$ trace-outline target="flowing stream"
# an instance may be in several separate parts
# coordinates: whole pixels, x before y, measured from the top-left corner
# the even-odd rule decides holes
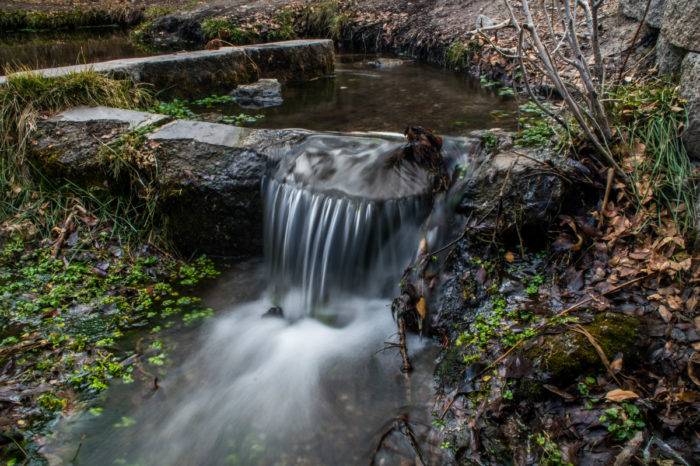
[[[415,371],[408,377],[400,372],[401,360],[397,350],[385,342],[396,341],[396,328],[389,309],[403,271],[414,257],[422,233],[439,243],[432,225],[444,223],[444,209],[433,209],[430,193],[431,178],[417,166],[388,162],[402,148],[403,138],[395,133],[318,133],[288,152],[262,183],[265,258],[236,264],[204,294],[204,304],[216,309],[216,316],[200,327],[164,330],[161,337],[168,361],[162,368],[145,365],[150,377],[136,377],[133,384],[114,383],[95,404],[102,408],[59,419],[41,452],[57,464],[102,465],[367,465],[374,456],[377,464],[413,464],[416,455],[406,436],[397,431],[386,435],[397,418],[408,419],[428,464],[442,464],[440,442],[431,428],[435,346],[413,335],[408,342]],[[496,125],[508,127],[492,110],[509,111],[512,104],[476,87],[464,78],[420,65],[408,64],[386,70],[369,70],[365,58],[342,59],[335,78],[286,88],[284,105],[264,111],[260,126],[346,131],[398,131],[408,124],[420,124],[450,134]],[[451,164],[467,165],[471,148],[466,138],[446,138],[442,153]],[[241,112],[240,108],[225,106],[200,110],[220,115]],[[153,338],[136,329],[127,342]],[[262,317],[273,307],[283,311],[284,317]],[[153,390],[153,375],[158,377],[158,390]]]

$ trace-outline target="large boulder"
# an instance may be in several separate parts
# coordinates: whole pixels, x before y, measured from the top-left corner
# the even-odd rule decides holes
[[[666,0],[661,28],[661,34],[667,38],[673,45],[694,52],[700,52],[700,3],[696,0]]]
[[[700,53],[691,53],[687,54],[682,63],[681,69],[680,90],[681,96],[687,100],[688,120],[688,125],[683,134],[683,141],[689,156],[693,159],[700,160]]]
[[[270,165],[274,165],[309,133],[301,130],[256,130],[203,122],[180,120],[170,122],[166,116],[101,107],[92,108],[81,107],[39,120],[32,136],[32,156],[37,166],[50,173],[53,179],[62,178],[86,187],[95,186],[123,192],[125,179],[115,176],[114,161],[124,155],[119,153],[123,136],[137,134],[137,138],[130,138],[129,144],[142,144],[133,148],[146,163],[142,164],[127,160],[132,170],[138,170],[141,179],[152,179],[158,194],[158,210],[167,218],[172,238],[182,252],[229,256],[244,256],[259,255],[262,251],[262,207],[261,182]]]
[[[685,56],[688,52],[684,49],[675,46],[663,35],[659,35],[655,46],[656,62],[659,73],[665,75],[673,75],[679,72],[681,67],[682,62]]]
[[[259,255],[262,251],[262,212],[261,181],[266,173],[270,160],[254,142],[263,138],[282,145],[294,138],[302,138],[305,133],[289,130],[253,130],[218,124],[183,120],[177,120],[162,127],[148,136],[148,147],[153,150],[158,164],[158,186],[162,198],[161,211],[168,217],[171,237],[180,250],[227,256],[246,256]]]
[[[661,29],[664,12],[664,7],[667,0],[651,0],[650,6],[646,16],[644,15],[647,3],[647,0],[620,0],[620,9],[623,15],[641,22],[643,20],[650,26],[657,29]]]

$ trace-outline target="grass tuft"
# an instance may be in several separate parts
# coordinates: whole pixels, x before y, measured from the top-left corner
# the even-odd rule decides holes
[[[693,226],[697,214],[694,210],[696,195],[696,185],[692,165],[680,136],[687,124],[688,116],[684,101],[679,95],[677,86],[665,79],[655,79],[648,82],[619,86],[611,91],[612,113],[617,132],[623,140],[628,162],[626,167],[630,172],[634,191],[640,204],[644,204],[655,200],[659,209],[668,211],[682,232],[686,232]]]
[[[341,38],[350,21],[350,15],[342,10],[338,0],[324,0],[307,5],[303,8],[301,12],[302,21],[307,35],[316,35],[333,39],[337,41]]]
[[[7,83],[0,87],[0,190],[2,194],[0,204],[0,233],[24,232],[48,234],[77,204],[83,208],[94,209],[98,215],[113,223],[118,219],[120,224],[114,227],[128,233],[139,229],[136,225],[140,217],[135,215],[139,207],[132,199],[117,199],[92,191],[88,191],[61,180],[48,179],[32,165],[28,157],[29,136],[40,115],[53,113],[79,105],[100,105],[124,108],[140,108],[150,106],[153,100],[148,90],[129,81],[112,79],[92,71],[87,71],[49,78],[27,71],[10,74]]]

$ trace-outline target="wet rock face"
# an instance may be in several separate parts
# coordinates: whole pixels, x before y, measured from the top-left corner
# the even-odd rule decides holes
[[[217,255],[236,256],[247,256],[255,254],[261,247],[262,227],[258,212],[262,211],[260,191],[260,182],[266,169],[267,160],[265,156],[250,148],[237,146],[243,129],[195,122],[176,122],[148,136],[159,164],[158,182],[163,200],[160,211],[168,217],[171,237],[179,249]]]
[[[475,230],[507,233],[517,227],[541,227],[545,229],[558,213],[565,195],[570,185],[570,180],[586,169],[572,160],[558,157],[545,151],[538,151],[518,148],[504,150],[495,154],[483,154],[481,160],[477,161],[473,172],[467,175],[461,189],[461,198],[457,212],[469,217]]]
[[[233,91],[232,95],[236,98],[236,102],[244,108],[251,108],[255,109],[269,107],[278,106],[282,104],[283,100],[281,92],[281,85],[277,79],[262,79],[250,84],[240,85]]]

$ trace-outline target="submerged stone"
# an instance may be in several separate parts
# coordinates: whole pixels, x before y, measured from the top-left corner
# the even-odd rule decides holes
[[[378,59],[368,62],[368,65],[379,69],[392,68],[406,64],[409,61],[405,60],[396,58],[378,58]]]
[[[282,105],[283,101],[281,90],[281,85],[277,79],[261,79],[251,84],[239,85],[232,93],[235,98],[237,103],[243,107],[248,108],[262,108]]]
[[[262,318],[284,318],[284,313],[282,308],[278,306],[273,306],[265,312],[262,316]]]

